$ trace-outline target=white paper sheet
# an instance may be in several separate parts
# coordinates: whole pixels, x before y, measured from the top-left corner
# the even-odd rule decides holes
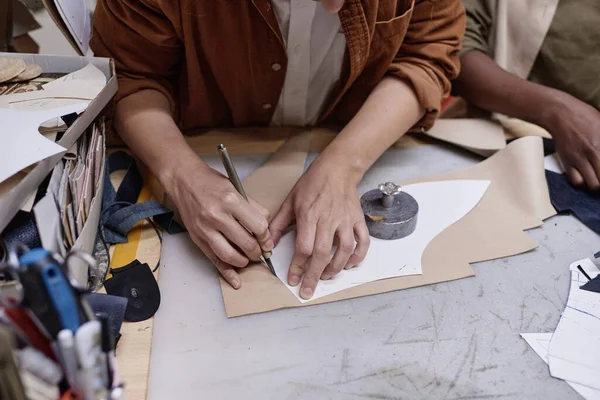
[[[561,174],[565,172],[561,164],[557,153],[554,153],[549,155],[544,158],[544,166],[546,170],[552,171]]]
[[[103,88],[106,84],[106,75],[91,63],[80,69],[48,83],[44,84],[43,87],[46,90],[50,88],[56,87],[68,82],[84,83],[88,85],[97,86]]]
[[[542,359],[548,365],[548,351],[553,334],[554,333],[521,333],[521,337],[527,341],[530,346]],[[580,384],[568,381],[564,381],[568,384],[578,393],[587,400],[600,400],[600,391]]]
[[[554,377],[574,382],[600,390],[600,294],[580,289],[588,280],[577,268],[579,264],[593,280],[600,272],[591,260],[586,259],[574,263],[570,266],[571,276],[571,284],[567,303],[551,342],[548,354],[549,365],[551,374]]]
[[[520,334],[523,339],[526,340],[529,345],[547,365],[548,363],[548,358],[547,356],[548,350],[553,333],[551,332],[549,333],[522,333]]]
[[[368,255],[361,265],[351,270],[344,270],[331,280],[319,281],[312,300],[358,285],[387,278],[410,275],[422,274],[421,257],[428,243],[444,230],[462,218],[475,207],[488,189],[490,181],[484,180],[457,180],[455,181],[427,182],[404,186],[403,191],[413,196],[419,205],[419,211],[416,231],[406,238],[390,241],[371,238],[371,244]],[[293,255],[296,233],[292,232],[283,237],[273,253],[272,261],[279,278],[302,303],[307,302],[299,296],[300,285],[292,287],[287,284],[288,269]]]
[[[19,93],[0,96],[0,107],[32,111],[43,110],[47,110],[73,104],[78,104],[85,100],[90,101],[97,97],[102,89],[102,87],[81,82],[71,81],[43,90]]]
[[[59,191],[64,169],[64,165],[61,160],[54,168],[44,197],[37,203],[33,209],[40,238],[43,247],[55,253],[65,255],[64,239],[62,228],[62,223],[59,206]]]
[[[53,142],[48,140],[39,133],[39,126],[44,122],[54,118],[83,110],[88,103],[79,103],[63,107],[40,111],[27,111],[7,109],[0,109],[0,121],[2,121],[2,129],[0,129],[0,171],[0,183],[23,169],[37,162],[67,150]]]
[[[59,209],[55,199],[52,193],[47,193],[33,208],[36,223],[42,246],[46,249],[54,253],[60,254],[64,254],[64,241],[61,228],[61,221]]]
[[[12,97],[3,96],[0,102],[0,106],[8,108],[36,110],[37,109],[45,109],[63,106],[80,102],[82,98],[89,100],[93,100],[100,92],[106,84],[106,75],[91,63],[86,66],[78,70],[43,85],[44,91],[30,92],[27,94],[19,94]],[[44,130],[51,130],[58,131],[61,127],[66,131],[66,127],[60,118],[56,118],[41,125]],[[69,95],[74,98],[66,98]],[[24,100],[28,98],[33,100]]]
[[[37,189],[36,189],[28,195],[21,207],[20,210],[25,212],[29,212],[32,210],[36,196],[37,193]]]
[[[86,55],[88,50],[91,33],[90,14],[85,0],[54,0],[56,7],[69,30],[75,39],[83,55]]]

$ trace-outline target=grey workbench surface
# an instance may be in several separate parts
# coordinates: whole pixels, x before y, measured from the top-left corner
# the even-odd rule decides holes
[[[589,257],[600,248],[600,237],[571,216],[558,216],[547,220],[543,227],[528,232],[541,246],[534,251],[510,258],[474,264],[477,277],[322,305],[227,319],[216,275],[212,269],[199,267],[174,281],[172,257],[163,259],[160,276],[162,303],[156,317],[148,399],[414,399],[575,399],[579,396],[564,382],[551,378],[545,364],[518,334],[522,332],[553,332],[568,295],[570,262]],[[360,191],[372,188],[383,175],[398,181],[458,169],[474,164],[477,159],[461,151],[437,146],[390,150],[377,164],[376,171],[367,175]],[[259,165],[263,157],[236,158],[237,165]]]

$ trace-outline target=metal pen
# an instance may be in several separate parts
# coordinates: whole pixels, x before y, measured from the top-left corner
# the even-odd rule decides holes
[[[241,196],[248,202],[248,199],[233,163],[230,157],[226,148],[222,143],[217,147],[217,151],[218,150],[230,181]],[[264,261],[273,275],[277,276],[273,266],[273,265],[270,259],[273,253],[269,251],[263,251],[262,254]]]

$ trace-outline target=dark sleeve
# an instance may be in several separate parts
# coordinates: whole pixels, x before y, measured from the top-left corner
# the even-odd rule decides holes
[[[115,99],[115,103],[136,92],[146,89],[157,90],[166,96],[169,101],[174,117],[177,112],[175,97],[176,79],[183,48],[172,24],[158,0],[98,0],[94,16],[91,46],[96,56],[113,58],[117,73],[119,88]]]
[[[465,15],[460,0],[417,0],[404,41],[394,61],[389,69],[388,74],[408,81],[412,84],[419,101],[426,111],[425,115],[410,131],[427,130],[432,126],[440,110],[442,99],[448,96],[450,91],[450,80],[459,75],[459,62],[458,53],[465,26]]]
[[[460,55],[472,50],[478,50],[492,56],[489,46],[489,41],[493,24],[492,18],[495,12],[495,6],[496,0],[462,0],[466,13],[467,18],[466,29],[461,50]]]

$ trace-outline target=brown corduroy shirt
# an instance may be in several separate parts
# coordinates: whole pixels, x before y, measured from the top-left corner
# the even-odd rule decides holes
[[[98,0],[94,18],[91,46],[97,56],[111,57],[115,60],[119,85],[116,101],[143,89],[156,89],[168,98],[176,120],[183,131],[205,128],[269,125],[283,87],[287,64],[286,50],[270,0]],[[459,68],[458,52],[465,25],[464,10],[459,0],[347,0],[339,15],[347,43],[340,82],[329,99],[319,122],[336,124],[348,122],[358,111],[372,90],[384,76],[391,75],[410,82],[427,113],[414,129],[430,128],[439,110],[442,98],[450,93],[450,80],[458,75]]]

